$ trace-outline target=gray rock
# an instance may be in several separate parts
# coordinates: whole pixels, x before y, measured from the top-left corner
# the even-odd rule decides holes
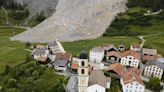
[[[115,17],[118,13],[123,12],[127,9],[126,6],[127,0],[60,0],[57,5],[56,10],[56,11],[52,16],[41,23],[35,27],[11,38],[11,40],[17,40],[25,42],[39,42],[44,43],[48,42],[53,41],[57,39],[64,42],[76,41],[78,40],[93,39],[102,36],[106,29],[111,23],[114,19]]]

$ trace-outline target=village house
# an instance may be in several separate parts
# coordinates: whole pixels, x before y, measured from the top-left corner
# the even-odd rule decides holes
[[[70,68],[72,72],[77,73],[78,67],[78,63],[82,60],[79,58],[74,57],[73,56],[72,61],[70,64]],[[89,74],[93,69],[93,67],[89,65],[88,66]]]
[[[135,52],[140,52],[141,50],[140,44],[139,43],[135,43],[130,46],[130,50],[137,51]]]
[[[48,48],[52,54],[59,53],[66,53],[66,52],[61,44],[57,39],[56,41],[48,43]]]
[[[145,87],[143,82],[139,75],[140,75],[140,71],[136,68],[131,68],[129,69],[128,69],[126,73],[123,74],[120,80],[120,82],[122,86],[123,92],[145,92]]]
[[[158,50],[154,49],[143,48],[142,51],[142,55],[151,56],[156,56],[157,55],[157,51]]]
[[[104,71],[96,70],[91,71],[91,74],[89,71],[89,64],[88,59],[84,57],[84,58],[81,57],[80,60],[79,62],[78,60],[78,92],[105,92],[107,87],[108,90],[110,88],[111,78],[106,77],[103,72]],[[80,57],[81,55],[82,55],[81,53]]]
[[[90,50],[89,57],[89,61],[93,63],[101,63],[102,59],[103,61],[104,55],[104,49],[100,46],[98,47],[93,48]]]
[[[122,54],[121,62],[120,63],[125,66],[128,67],[134,67],[138,68],[141,58],[141,55],[139,53],[132,50],[127,50],[129,51],[124,51]]]
[[[107,45],[102,45],[103,48],[105,52],[105,54],[106,56],[107,52],[116,51],[118,52],[118,49],[112,44],[105,44]]]
[[[39,61],[41,61],[45,62],[47,60],[49,52],[49,50],[48,50],[44,47],[39,46],[37,47],[33,50],[31,54],[32,54],[33,58]]]
[[[143,75],[146,77],[155,77],[161,79],[163,75],[164,68],[164,64],[163,64],[160,62],[156,60],[152,61],[148,61],[145,65],[147,66],[145,66]]]
[[[55,70],[59,70],[63,71],[67,70],[68,64],[70,63],[72,56],[73,55],[66,53],[56,53],[55,55],[55,59],[53,63],[52,63],[55,69]]]
[[[112,52],[107,52],[106,57],[106,61],[110,63],[119,63],[121,59],[121,53],[114,51],[110,51]]]
[[[125,45],[121,44],[118,46],[118,50],[122,52],[123,51],[125,50]]]
[[[103,71],[99,70],[93,70],[89,76],[89,81],[87,89],[87,92],[106,92],[106,89],[110,89],[111,79],[112,78],[108,77],[105,76]]]

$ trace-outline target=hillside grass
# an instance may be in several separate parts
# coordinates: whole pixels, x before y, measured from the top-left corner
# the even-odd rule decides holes
[[[84,40],[72,42],[68,42],[62,43],[62,44],[67,52],[68,52],[74,55],[74,56],[78,56],[81,51],[84,50],[88,53],[89,53],[89,50],[94,47],[105,44],[113,44],[117,47],[119,46],[117,45],[123,44],[127,47],[125,48],[129,48],[130,44],[133,43],[139,42],[140,40],[136,37],[120,36],[116,36],[112,37],[112,36],[110,37],[101,37],[96,39],[90,40]]]
[[[0,55],[0,73],[2,73],[2,70],[3,72],[6,65],[12,66],[11,67],[16,65],[21,62],[25,60],[27,54],[28,54],[30,53],[24,50],[25,48],[25,43],[18,42],[14,41],[10,41],[9,38],[10,37],[19,33],[23,32],[24,30],[25,29],[13,28],[8,28],[0,27],[0,52],[1,50]]]

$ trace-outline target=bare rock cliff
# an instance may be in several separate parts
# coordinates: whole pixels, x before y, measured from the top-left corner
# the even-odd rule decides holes
[[[102,36],[102,35],[118,13],[123,12],[127,9],[126,6],[127,0],[59,0],[59,1],[56,7],[56,11],[52,16],[41,23],[35,27],[22,33],[11,38],[11,40],[17,40],[25,42],[39,42],[44,43],[52,41],[56,39],[57,39],[64,42],[81,40],[88,39],[93,39]]]

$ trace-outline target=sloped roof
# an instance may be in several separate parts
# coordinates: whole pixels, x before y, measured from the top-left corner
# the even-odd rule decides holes
[[[112,44],[105,44],[100,46],[105,50],[108,50],[112,48],[116,50],[117,52],[117,48]]]
[[[121,58],[121,54],[115,51],[110,51],[112,52],[107,52],[107,56],[114,56],[120,58]]]
[[[155,49],[153,49],[143,48],[142,53],[145,54],[156,55],[157,54],[157,50]]]
[[[103,52],[104,51],[103,47],[99,46],[97,47],[95,47],[91,49],[91,51],[98,52]]]
[[[138,43],[133,43],[131,46],[134,48],[140,48],[140,44]]]
[[[106,77],[104,74],[104,72],[100,70],[93,70],[90,75],[89,78],[89,84],[90,86],[96,84],[100,85],[101,86],[106,88],[106,82],[109,81],[107,82],[111,81],[111,79]]]
[[[144,60],[150,60],[148,61],[152,60],[156,60],[156,59],[160,57],[158,56],[153,56],[143,55],[142,58]]]
[[[57,53],[53,55],[57,56],[55,57],[55,61],[61,60],[65,60],[69,61],[72,56],[71,54],[65,53]]]
[[[162,69],[164,69],[164,64],[156,60],[151,60],[153,61],[147,61],[145,65],[148,66],[155,65]]]
[[[115,72],[120,76],[127,70],[125,69],[127,68],[123,67],[124,66],[119,63],[114,63],[116,64],[111,64],[108,68],[107,70],[109,71],[113,70]]]
[[[64,66],[65,67],[68,63],[68,61],[66,60],[59,60],[55,62],[54,61],[53,65],[58,66]]]
[[[121,55],[122,57],[126,57],[126,56],[130,55],[140,60],[141,59],[141,55],[139,53],[132,50],[126,50],[128,51],[124,51]]]
[[[139,69],[138,71],[137,68],[136,69],[132,69],[127,71],[127,72],[122,75],[122,77],[124,84],[127,84],[133,82],[137,82],[143,85],[144,85],[144,84],[139,74],[138,73]],[[134,72],[134,70],[135,70],[135,71]]]
[[[43,48],[36,48],[32,53],[32,55],[44,55],[46,50]]]

